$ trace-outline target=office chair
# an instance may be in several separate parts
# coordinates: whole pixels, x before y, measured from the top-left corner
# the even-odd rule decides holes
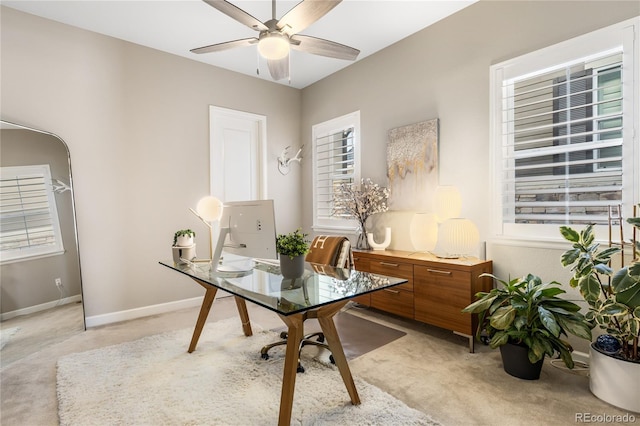
[[[320,235],[315,237],[311,244],[309,253],[305,256],[305,261],[311,263],[314,270],[318,273],[323,273],[325,270],[322,266],[326,265],[337,268],[351,269],[353,266],[353,256],[350,241],[345,237]],[[328,345],[324,342],[325,338],[323,332],[317,332],[304,335],[300,343],[300,352],[304,346],[311,345],[329,349]],[[282,332],[280,335],[281,340],[264,346],[261,350],[261,357],[266,360],[269,359],[268,351],[272,348],[277,346],[286,345],[288,336],[287,332]],[[298,359],[298,364],[297,371],[303,374],[304,368]],[[330,355],[330,363],[336,364],[332,355]],[[335,272],[334,268],[326,268],[326,270]]]

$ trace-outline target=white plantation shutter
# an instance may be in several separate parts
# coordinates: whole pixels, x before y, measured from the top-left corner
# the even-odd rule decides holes
[[[58,254],[64,251],[60,230],[56,205],[51,182],[50,170],[48,165],[5,167],[0,168],[1,172],[0,185],[0,254],[2,263],[47,255]]]
[[[314,230],[328,229],[333,230],[339,229],[343,230],[356,228],[352,219],[333,215],[335,189],[342,184],[348,184],[359,181],[360,172],[359,155],[359,111],[330,121],[313,126],[313,161],[314,171],[313,175],[314,205]]]
[[[622,80],[620,53],[599,60],[605,67],[594,70],[591,63],[581,62],[556,71],[518,81],[504,81],[504,89],[507,94],[503,99],[503,114],[506,118],[503,135],[504,148],[508,153],[504,156],[503,183],[505,219],[515,223],[583,224],[588,223],[606,223],[609,204],[622,202],[622,151],[623,145]],[[612,83],[605,86],[603,80]]]
[[[638,120],[632,111],[637,110],[637,80],[633,71],[637,47],[627,24],[606,33],[595,32],[583,37],[595,37],[599,42],[581,41],[578,50],[573,43],[576,39],[492,67],[492,114],[496,185],[494,199],[500,208],[496,234],[506,236],[558,237],[559,224],[578,226],[593,223],[606,226],[609,206],[621,204],[627,216],[638,199],[638,150],[634,144],[637,140],[633,130]]]
[[[352,127],[342,131],[324,136],[319,137],[316,141],[316,149],[315,149],[317,173],[316,189],[317,193],[317,209],[318,217],[329,220],[332,215],[335,188],[342,184],[350,184],[354,182],[355,173],[354,166],[354,130]]]

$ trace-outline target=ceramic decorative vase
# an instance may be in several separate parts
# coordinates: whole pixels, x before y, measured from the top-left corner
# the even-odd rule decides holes
[[[515,377],[527,380],[535,380],[539,379],[543,364],[544,358],[534,364],[531,363],[528,358],[528,348],[525,346],[508,343],[500,347],[504,371]]]
[[[280,265],[281,273],[283,277],[292,279],[300,277],[304,274],[305,259],[304,255],[297,256],[292,258],[290,256],[280,254]]]
[[[389,246],[391,242],[391,228],[386,226],[385,231],[385,235],[384,240],[380,243],[376,243],[373,233],[367,233],[367,240],[371,248],[375,251],[385,250]]]

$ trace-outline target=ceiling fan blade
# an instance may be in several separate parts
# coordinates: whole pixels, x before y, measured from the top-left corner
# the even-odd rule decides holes
[[[243,10],[225,0],[203,0],[204,2],[235,20],[249,27],[258,31],[264,31],[269,29],[263,23]]]
[[[354,48],[331,41],[306,35],[297,35],[290,37],[293,42],[289,45],[293,49],[332,58],[348,60],[355,60],[360,52],[359,50]],[[295,43],[299,41],[299,45]]]
[[[246,38],[248,39],[243,39],[220,43],[192,49],[190,51],[193,53],[200,54],[216,52],[222,51],[238,47],[244,47],[249,46],[258,42],[258,38]]]
[[[289,77],[289,56],[287,55],[286,57],[278,60],[269,60],[267,61],[270,74],[272,76],[273,80],[277,81]]]
[[[277,23],[277,28],[291,35],[299,33],[321,18],[341,2],[343,0],[304,0],[287,12]]]

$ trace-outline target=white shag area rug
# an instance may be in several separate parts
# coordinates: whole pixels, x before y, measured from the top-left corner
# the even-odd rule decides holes
[[[186,353],[193,329],[169,332],[91,351],[73,354],[60,358],[57,365],[57,388],[60,425],[67,425],[276,425],[278,418],[284,354],[284,347],[272,350],[268,361],[260,359],[260,347],[279,338],[278,334],[252,324],[254,335],[248,338],[243,335],[239,319],[232,319],[206,324],[195,353]],[[438,425],[429,416],[411,408],[378,388],[354,377],[362,404],[356,407],[352,405],[337,368],[328,363],[328,354],[308,347],[303,350],[304,373],[297,374],[291,425]],[[304,355],[318,356],[311,360]]]

